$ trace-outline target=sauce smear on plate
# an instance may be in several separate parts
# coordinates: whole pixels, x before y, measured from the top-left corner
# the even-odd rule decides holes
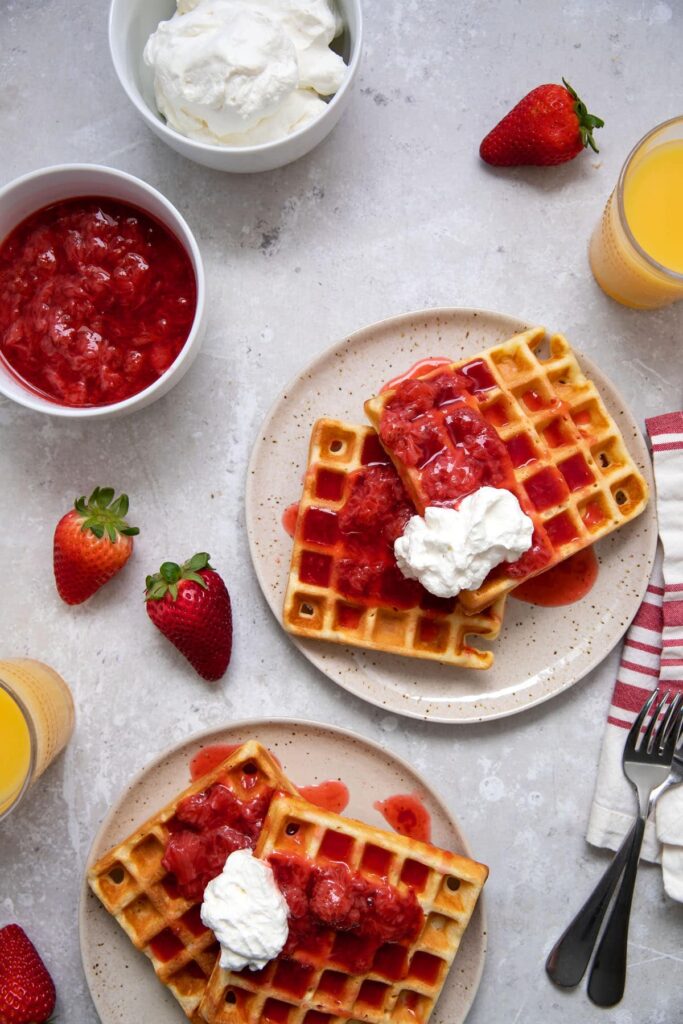
[[[589,547],[579,551],[550,569],[526,581],[512,591],[511,596],[523,601],[545,607],[556,607],[571,604],[582,599],[592,588],[597,578],[599,567],[597,558],[592,548]]]
[[[383,801],[377,801],[373,805],[383,816],[389,825],[398,833],[412,839],[427,842],[431,841],[431,816],[420,797],[416,794],[396,794]]]

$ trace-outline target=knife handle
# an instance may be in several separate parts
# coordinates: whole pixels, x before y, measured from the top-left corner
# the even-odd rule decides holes
[[[621,844],[613,859],[590,895],[550,952],[546,962],[546,971],[551,980],[560,987],[571,988],[579,984],[588,966],[602,921],[631,849],[637,829],[637,821]]]

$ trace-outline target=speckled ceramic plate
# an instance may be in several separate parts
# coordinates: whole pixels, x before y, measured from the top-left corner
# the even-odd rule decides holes
[[[372,804],[395,793],[418,792],[431,816],[433,843],[471,857],[471,852],[458,826],[438,796],[409,764],[371,741],[348,731],[314,723],[280,719],[246,721],[201,733],[177,745],[151,762],[129,785],[110,810],[95,839],[87,863],[93,863],[188,784],[190,759],[203,747],[216,743],[233,743],[254,738],[272,750],[280,760],[286,773],[296,784],[314,784],[340,776],[350,790],[348,815],[385,828],[386,824]],[[81,954],[86,978],[102,1024],[130,1024],[144,1019],[145,1024],[170,1024],[187,1020],[172,995],[156,979],[148,959],[134,948],[115,920],[108,914],[84,881],[79,914]],[[479,986],[486,952],[486,929],[484,905],[480,899],[430,1024],[460,1024],[464,1021]],[[336,774],[343,764],[343,776]]]
[[[335,682],[360,697],[391,712],[432,721],[449,722],[481,721],[513,714],[546,700],[575,683],[606,657],[625,632],[644,595],[653,562],[657,534],[654,501],[640,517],[595,545],[601,567],[597,582],[587,598],[564,608],[539,608],[510,598],[501,635],[492,646],[496,662],[485,672],[299,638],[290,637],[310,661]],[[326,351],[298,376],[276,401],[254,446],[247,480],[246,509],[250,548],[256,572],[267,601],[279,622],[288,575],[292,541],[281,525],[283,510],[299,499],[312,423],[322,415],[363,424],[365,399],[379,390],[380,386],[424,357],[446,355],[455,359],[468,357],[531,326],[516,319],[485,311],[462,309],[436,309],[395,317],[363,329]],[[590,359],[578,355],[584,371],[594,380],[638,465],[652,487],[650,462],[643,437],[618,392]],[[580,348],[580,339],[568,338]]]

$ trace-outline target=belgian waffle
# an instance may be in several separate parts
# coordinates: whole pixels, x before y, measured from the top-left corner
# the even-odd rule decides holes
[[[505,564],[493,570],[478,590],[460,593],[462,604],[470,613],[486,607],[528,578],[547,569],[634,519],[646,507],[648,487],[629,453],[619,430],[606,408],[594,383],[584,375],[566,339],[557,333],[548,339],[549,355],[544,358],[536,352],[547,338],[543,328],[532,328],[471,358],[441,367],[420,378],[428,382],[443,373],[459,371],[470,380],[466,400],[474,405],[497,433],[509,453],[514,476],[511,486],[535,526],[534,545],[548,556],[542,565],[519,573]],[[423,485],[423,467],[408,466],[388,444],[384,445],[416,506],[422,513],[430,501]],[[456,445],[446,426],[446,407],[429,409],[425,414],[438,434],[441,451],[455,453]],[[380,435],[382,415],[396,391],[391,388],[365,403],[365,411]]]
[[[128,935],[135,946],[149,957],[159,980],[169,988],[193,1024],[204,1024],[197,1010],[218,955],[219,947],[212,932],[203,926],[199,913],[200,905],[180,896],[161,862],[176,810],[182,800],[206,789],[216,782],[224,783],[239,799],[250,800],[269,789],[293,793],[297,792],[267,750],[255,741],[249,741],[238,748],[220,765],[187,788],[122,842],[111,850],[88,870],[89,886]]]
[[[325,933],[320,951],[296,949],[290,958],[279,957],[255,974],[246,969],[236,974],[216,966],[199,1009],[208,1024],[259,1024],[272,1021],[278,1024],[341,1024],[350,1020],[383,1024],[426,1024],[441,991],[488,874],[488,868],[465,857],[319,809],[298,798],[277,795],[273,800],[255,854],[263,859],[275,852],[302,856],[322,865],[329,862],[325,852],[331,837],[337,849],[340,839],[345,848],[343,861],[366,877],[384,879],[399,889],[412,887],[425,917],[421,931],[413,942],[381,945],[368,972],[355,974],[345,965],[353,938],[350,932]],[[367,867],[370,863],[380,874],[376,875]],[[338,861],[343,856],[337,851],[332,859]]]
[[[407,518],[415,512],[372,428],[321,418],[313,427],[303,493],[299,508],[289,580],[284,604],[283,623],[286,630],[296,635],[433,660],[470,668],[487,669],[493,661],[493,654],[468,645],[469,635],[494,640],[500,631],[505,599],[493,601],[489,607],[477,614],[466,613],[459,601],[434,598],[415,581],[404,580],[397,568],[392,549],[379,535],[376,555],[372,557],[361,547],[361,563],[381,565],[376,577],[350,588],[341,581],[349,543],[338,527],[339,516],[347,506],[355,483],[361,473],[381,471],[392,479]],[[363,540],[372,548],[377,524],[369,522],[364,525]]]

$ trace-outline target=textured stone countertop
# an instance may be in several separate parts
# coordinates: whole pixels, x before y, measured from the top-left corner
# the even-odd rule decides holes
[[[548,950],[604,865],[606,856],[586,845],[584,835],[617,652],[564,695],[517,717],[465,728],[430,725],[391,716],[348,695],[313,668],[291,644],[266,606],[253,573],[246,542],[243,503],[246,462],[263,416],[285,383],[324,348],[361,326],[402,311],[441,305],[491,308],[563,331],[612,377],[642,424],[644,416],[680,406],[682,306],[642,314],[613,304],[594,284],[586,259],[586,243],[630,146],[655,123],[680,113],[683,8],[677,0],[568,0],[563,4],[532,0],[366,0],[366,54],[350,109],[327,141],[297,164],[265,175],[233,177],[199,167],[172,152],[145,128],[116,81],[108,56],[106,0],[1,0],[0,183],[43,165],[80,160],[113,165],[150,181],[180,208],[197,234],[209,274],[210,320],[203,351],[177,389],[142,413],[111,423],[78,425],[30,413],[6,400],[0,401],[0,533],[2,654],[42,657],[65,675],[76,697],[79,725],[68,750],[0,830],[0,924],[16,920],[26,927],[52,968],[60,996],[59,1017],[71,1024],[97,1024],[78,955],[77,906],[88,847],[103,815],[128,778],[164,747],[210,725],[260,714],[298,716],[342,725],[378,741],[424,771],[459,820],[477,855],[492,867],[487,889],[490,941],[483,982],[467,1024],[671,1024],[681,1006],[683,908],[664,897],[658,868],[640,872],[632,922],[628,992],[619,1008],[599,1012],[581,991],[565,994],[552,988],[542,968]],[[140,613],[142,575],[168,556],[209,549],[229,584],[235,611],[235,651],[228,674],[218,686],[205,686]],[[478,162],[477,146],[484,133],[530,87],[565,75],[607,125],[599,134],[601,151],[559,168],[494,172]],[[134,521],[142,530],[133,565],[87,604],[71,610],[57,599],[51,572],[51,531],[75,495],[109,481],[132,495]]]

